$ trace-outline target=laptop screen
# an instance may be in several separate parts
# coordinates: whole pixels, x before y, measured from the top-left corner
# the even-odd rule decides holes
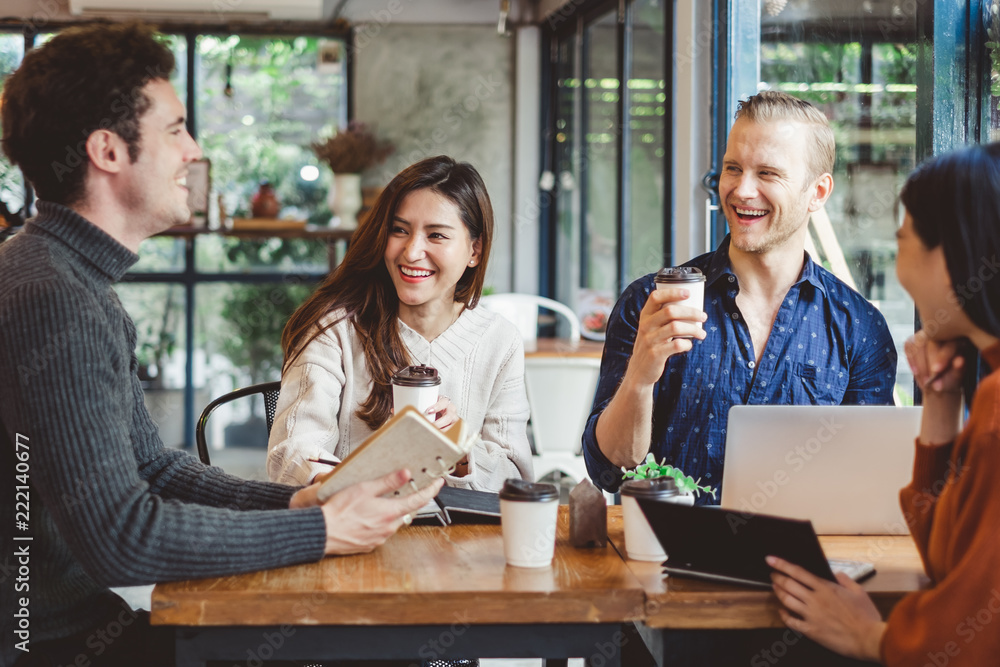
[[[908,528],[899,505],[898,490],[910,482],[921,408],[885,406],[770,406],[732,406],[728,416],[721,505],[734,510],[810,520],[820,534],[907,534]]]

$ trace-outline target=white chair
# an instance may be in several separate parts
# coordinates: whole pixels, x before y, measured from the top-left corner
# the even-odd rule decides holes
[[[577,482],[588,477],[582,450],[581,438],[587,418],[590,413],[599,376],[600,360],[592,357],[564,356],[528,356],[525,360],[525,381],[530,410],[535,449],[533,461],[536,480],[557,471]]]
[[[503,317],[517,326],[521,333],[527,350],[534,350],[537,337],[537,326],[540,307],[546,308],[564,317],[570,328],[568,338],[572,343],[580,340],[580,324],[578,316],[571,308],[557,301],[536,295],[515,293],[504,293],[484,296],[479,300],[482,307]]]
[[[535,453],[533,459],[535,478],[539,479],[557,471],[577,482],[588,477],[581,449],[582,432],[594,398],[599,374],[600,359],[567,355],[536,355],[539,308],[547,308],[568,321],[569,329],[568,341],[575,343],[580,340],[580,322],[574,310],[557,301],[532,294],[504,293],[485,296],[479,301],[482,307],[501,316],[515,324],[521,332],[527,354],[525,358],[525,382],[530,411]]]

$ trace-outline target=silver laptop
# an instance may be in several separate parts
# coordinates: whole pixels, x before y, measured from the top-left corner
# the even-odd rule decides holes
[[[921,407],[868,406],[732,406],[728,419],[721,505],[730,510],[761,513],[811,521],[818,534],[909,534],[898,500],[899,489],[911,482],[915,439],[919,432]]]

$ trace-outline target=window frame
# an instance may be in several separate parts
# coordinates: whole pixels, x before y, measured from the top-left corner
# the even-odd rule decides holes
[[[916,42],[918,50],[917,81],[916,164],[931,157],[966,145],[988,141],[990,122],[989,60],[985,44],[988,40],[982,17],[984,0],[967,0],[960,4],[946,0],[935,0],[929,3],[914,3],[916,15]],[[715,135],[712,148],[712,165],[721,164],[727,134],[732,122],[736,102],[743,96],[755,93],[760,76],[760,9],[757,3],[747,3],[740,0],[714,0],[717,53],[725,64],[726,78],[713,80],[713,99],[718,98],[721,104],[713,105],[713,124]],[[712,243],[717,245],[725,235],[726,221],[716,210],[712,226]],[[704,185],[714,190],[714,202],[718,201],[718,172],[714,168],[705,176]],[[966,395],[970,400],[979,378],[972,373],[966,375]],[[731,54],[755,53],[756,65],[748,60],[736,62]],[[921,392],[914,382],[913,389],[914,405],[922,404]],[[921,328],[919,316],[914,309],[914,332]],[[980,377],[986,369],[979,361]],[[747,49],[747,39],[755,45]],[[958,98],[954,91],[962,91]]]
[[[589,0],[575,5],[568,13],[560,13],[558,24],[551,20],[543,34],[543,47],[548,54],[542,79],[542,124],[544,138],[542,162],[545,169],[556,177],[552,193],[539,193],[546,204],[540,214],[539,273],[539,293],[554,299],[562,289],[558,253],[559,237],[558,226],[559,150],[556,144],[559,90],[557,77],[553,73],[559,66],[560,45],[569,44],[574,52],[574,75],[581,83],[574,101],[574,123],[573,127],[574,157],[580,163],[585,162],[587,119],[584,101],[587,57],[590,46],[586,38],[587,28],[611,12],[617,15],[616,77],[620,83],[615,132],[617,152],[615,222],[615,284],[611,287],[617,295],[627,286],[631,239],[629,194],[631,184],[629,170],[631,131],[628,115],[629,96],[627,84],[632,74],[632,34],[634,19],[634,0]],[[664,37],[662,52],[665,100],[663,122],[663,165],[664,183],[661,215],[663,246],[661,250],[663,265],[671,265],[674,252],[673,130],[674,68],[670,56],[675,50],[675,6],[673,0],[663,2]],[[574,221],[580,233],[579,276],[573,288],[587,287],[589,269],[587,215],[587,187],[582,176],[573,195],[580,214]]]

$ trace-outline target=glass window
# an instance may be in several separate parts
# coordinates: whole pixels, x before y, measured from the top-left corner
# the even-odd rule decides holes
[[[279,380],[282,362],[281,333],[292,313],[309,295],[316,286],[295,276],[286,276],[284,280],[265,283],[215,283],[198,285],[195,289],[196,306],[195,327],[195,386],[209,398],[196,403],[199,409],[212,399],[241,387],[264,382]],[[266,447],[267,441],[262,399],[256,397],[252,400],[240,400],[221,407],[213,414],[206,437],[213,464],[225,467],[240,464],[239,455],[224,450],[228,447]],[[264,468],[265,452],[261,451],[258,466],[229,468],[240,475],[258,479],[266,479]]]
[[[553,297],[579,312],[584,337],[603,339],[607,318],[620,291],[630,282],[661,267],[665,253],[665,227],[669,178],[666,174],[665,136],[668,114],[666,87],[667,4],[659,0],[631,0],[621,18],[616,2],[602,5],[562,34],[554,35],[553,102],[548,134],[554,169],[554,204],[549,238],[554,240],[547,277]],[[632,37],[623,45],[622,34]]]
[[[152,272],[180,272],[184,270],[185,264],[185,242],[181,239],[162,236],[157,236],[142,241],[139,252],[139,260],[130,270],[135,273]]]
[[[302,272],[325,273],[328,269],[328,244],[318,240],[272,238],[262,239],[248,239],[218,236],[207,236],[198,239],[195,249],[195,261],[198,272],[232,272],[251,273]]]
[[[584,74],[582,91],[583,99],[583,149],[585,155],[581,170],[583,179],[584,247],[583,265],[585,271],[582,287],[593,289],[614,289],[617,285],[618,251],[618,172],[619,156],[618,143],[620,130],[618,108],[621,86],[618,77],[618,36],[617,11],[611,11],[587,27],[584,33]]]
[[[184,286],[179,284],[118,283],[115,288],[124,307],[135,323],[137,338],[135,353],[139,364],[138,373],[143,385],[145,402],[151,416],[159,426],[160,435],[165,445],[178,448],[185,444],[184,421],[184,405],[186,353],[186,299]],[[212,399],[197,393],[195,403],[203,405]]]
[[[196,300],[195,341],[197,349],[203,351],[205,359],[198,361],[214,371],[208,377],[225,377],[224,387],[213,386],[215,395],[220,395],[237,387],[280,379],[282,356],[280,340],[285,325],[292,314],[316,287],[297,276],[287,276],[284,280],[262,283],[215,283],[200,285],[195,288]]]
[[[20,171],[8,162],[5,156],[0,151],[0,201],[10,212],[15,213],[21,210],[24,204],[24,182]],[[19,33],[0,33],[0,94],[2,94],[3,87],[6,76],[13,72],[19,65],[24,55],[24,36]],[[4,226],[0,218],[0,227]]]
[[[555,208],[557,240],[555,246],[554,265],[559,270],[555,282],[556,298],[564,303],[573,304],[576,298],[576,290],[580,283],[580,229],[577,223],[580,217],[579,197],[576,186],[580,179],[579,140],[577,129],[577,107],[580,91],[580,82],[576,70],[578,36],[572,35],[560,40],[557,47],[558,57],[554,71],[555,87],[553,144],[557,178]]]
[[[629,159],[626,165],[629,191],[628,226],[629,251],[625,278],[628,283],[664,266],[664,194],[666,186],[664,178],[664,140],[666,108],[664,41],[664,13],[660,0],[638,0],[633,4],[632,43],[632,67],[627,86],[627,111],[629,119]]]
[[[990,142],[1000,141],[1000,4],[989,2],[982,4],[982,16],[987,38],[986,49],[988,56],[990,74],[987,78],[986,86],[987,90],[983,91],[984,104],[988,118],[986,137]]]
[[[162,40],[171,50],[175,58],[175,68],[170,80],[176,90],[175,91],[182,103],[186,104],[187,96],[187,83],[188,79],[187,64],[187,40],[185,36],[173,34],[162,35]]]
[[[196,118],[200,145],[212,166],[213,189],[222,196],[227,213],[249,218],[249,202],[263,180],[271,182],[283,207],[282,215],[321,224],[328,222],[330,215],[325,200],[333,176],[315,158],[309,146],[320,134],[329,133],[346,124],[346,74],[337,54],[345,54],[344,42],[313,37],[220,36],[204,35],[197,37],[198,98]]]
[[[836,137],[837,157],[834,172],[835,189],[828,203],[811,219],[811,255],[874,303],[886,317],[899,352],[896,389],[899,403],[912,404],[912,378],[902,350],[903,341],[914,332],[913,303],[895,277],[896,241],[895,199],[916,160],[917,59],[915,17],[903,15],[890,17],[895,28],[887,37],[864,7],[872,5],[861,0],[850,0],[834,11],[821,3],[810,3],[769,16],[766,12],[761,19],[760,88],[782,90],[815,103],[829,118]]]

